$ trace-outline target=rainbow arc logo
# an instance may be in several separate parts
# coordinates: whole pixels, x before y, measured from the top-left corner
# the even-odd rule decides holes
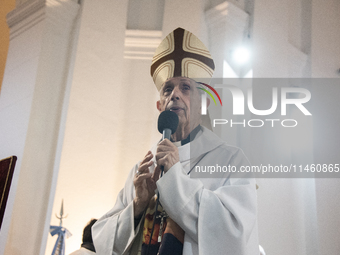
[[[207,113],[207,104],[206,93],[202,94],[202,102],[201,113],[202,115],[206,115]],[[200,84],[205,87],[206,87],[212,91],[217,97],[222,107],[222,102],[220,97],[216,90],[211,86],[207,84],[201,82],[197,82]],[[217,103],[212,93],[208,90],[204,88],[198,87],[197,88],[201,90],[202,90],[208,94],[212,99],[214,102],[216,106],[217,104]]]

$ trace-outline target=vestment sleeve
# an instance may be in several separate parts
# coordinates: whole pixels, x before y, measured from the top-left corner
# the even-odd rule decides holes
[[[172,219],[185,231],[185,235],[189,235],[191,239],[198,243],[199,254],[209,254],[258,255],[257,230],[257,214],[255,180],[251,178],[219,178],[210,182],[216,184],[207,188],[200,179],[190,178],[180,163],[176,163],[157,183],[157,187],[160,193],[160,200],[163,207]],[[212,164],[217,163],[227,165],[229,164],[234,165],[238,168],[242,165],[249,165],[248,161],[241,150],[237,150],[230,158],[226,160],[227,156],[223,157],[220,152],[216,153],[210,152],[210,158],[206,160]]]
[[[92,235],[96,251],[99,254],[110,254],[117,255],[128,254],[128,250],[131,246],[139,230],[142,220],[135,229],[134,224],[133,201],[134,195],[133,177],[138,167],[138,163],[131,171],[123,189],[119,193],[114,207],[94,224],[92,228]]]

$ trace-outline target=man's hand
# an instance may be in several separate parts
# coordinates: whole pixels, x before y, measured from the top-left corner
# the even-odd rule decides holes
[[[160,166],[164,166],[164,172],[166,173],[172,166],[178,162],[179,162],[179,156],[178,149],[170,140],[166,139],[163,140],[163,141],[159,143],[157,148],[156,157],[157,165]]]
[[[150,200],[155,194],[156,184],[157,179],[158,181],[160,171],[159,167],[155,168],[153,175],[150,173],[149,168],[154,162],[150,160],[154,157],[150,150],[140,164],[136,174],[135,175],[133,182],[134,183],[136,196],[133,201],[134,205],[134,217],[139,217],[148,205]]]

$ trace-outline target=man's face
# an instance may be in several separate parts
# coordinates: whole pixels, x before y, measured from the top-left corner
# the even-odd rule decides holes
[[[192,80],[188,78],[184,77],[175,77],[166,81],[162,86],[160,93],[160,99],[157,103],[157,109],[161,112],[167,110],[173,111],[178,115],[179,119],[179,126],[187,126],[193,128],[201,123],[201,100],[200,95],[197,88],[197,84]]]

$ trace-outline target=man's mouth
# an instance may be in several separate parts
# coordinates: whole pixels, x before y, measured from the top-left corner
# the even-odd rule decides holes
[[[170,111],[172,111],[176,113],[177,115],[181,110],[182,112],[183,108],[175,106],[174,106],[170,108]]]

